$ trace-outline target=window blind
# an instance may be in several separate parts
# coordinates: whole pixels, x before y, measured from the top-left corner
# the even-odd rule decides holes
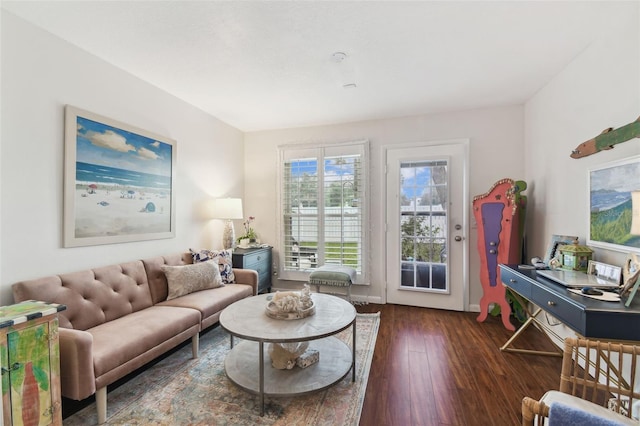
[[[280,210],[281,232],[280,274],[282,278],[306,280],[309,273],[322,264],[340,264],[353,267],[362,281],[366,270],[365,248],[367,243],[365,225],[368,212],[366,164],[366,142],[354,144],[331,145],[302,149],[298,146],[281,148]]]

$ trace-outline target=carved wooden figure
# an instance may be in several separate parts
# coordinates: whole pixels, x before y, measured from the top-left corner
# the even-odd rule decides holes
[[[509,330],[515,330],[509,319],[511,308],[506,298],[506,288],[501,284],[499,264],[513,264],[520,263],[522,254],[522,241],[526,203],[526,197],[520,193],[528,187],[525,182],[504,178],[495,183],[487,193],[474,197],[473,202],[473,209],[478,231],[478,248],[480,256],[480,279],[483,290],[483,295],[480,301],[480,314],[476,320],[482,322],[487,318],[490,303],[496,303],[500,306],[502,323]]]

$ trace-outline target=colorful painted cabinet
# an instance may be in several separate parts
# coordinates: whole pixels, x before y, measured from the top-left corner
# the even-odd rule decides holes
[[[526,197],[520,193],[528,187],[525,182],[504,178],[495,183],[487,193],[474,197],[473,202],[473,209],[478,231],[478,249],[480,257],[480,279],[483,290],[483,295],[480,301],[480,314],[477,319],[480,323],[487,318],[490,303],[497,303],[501,308],[501,316],[503,324],[508,330],[515,330],[509,319],[511,308],[506,298],[506,289],[501,283],[499,264],[520,264],[522,255],[522,241],[524,230],[524,223],[526,204]]]
[[[5,425],[39,426],[44,425],[62,425],[62,412],[60,386],[60,358],[58,340],[58,320],[57,313],[67,308],[63,305],[32,301],[27,301],[14,305],[0,307],[0,357],[3,410],[3,420]]]

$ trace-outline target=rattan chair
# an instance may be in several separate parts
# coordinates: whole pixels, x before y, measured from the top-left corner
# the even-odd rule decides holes
[[[617,343],[602,342],[583,339],[567,338],[565,341],[559,391],[549,391],[538,401],[526,396],[522,402],[522,425],[533,425],[537,418],[537,425],[545,425],[549,415],[549,407],[552,402],[560,402],[594,414],[613,418],[624,423],[631,421],[634,401],[640,401],[640,383],[636,384],[636,365],[640,351],[640,346]],[[586,364],[590,368],[583,368]],[[576,362],[580,358],[580,363]]]

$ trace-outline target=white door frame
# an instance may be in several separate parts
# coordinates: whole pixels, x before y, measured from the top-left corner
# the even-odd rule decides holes
[[[380,213],[383,220],[384,234],[383,239],[383,247],[388,246],[388,234],[387,229],[388,225],[387,208],[387,184],[386,180],[387,172],[387,163],[388,151],[393,149],[414,148],[426,148],[434,146],[451,145],[462,145],[464,149],[463,184],[463,203],[462,210],[464,237],[462,253],[463,265],[463,310],[469,312],[469,243],[470,221],[469,223],[471,205],[469,199],[469,154],[470,140],[466,138],[455,139],[433,140],[422,142],[417,142],[382,145],[381,168],[384,177],[381,183],[382,195],[383,202],[380,203]],[[382,303],[387,304],[387,261],[383,262],[383,274],[384,278],[383,282]]]

